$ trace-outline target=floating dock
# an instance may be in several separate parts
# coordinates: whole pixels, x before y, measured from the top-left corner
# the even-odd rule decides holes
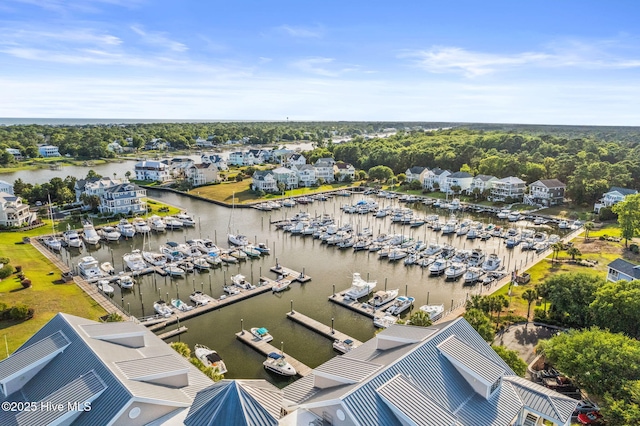
[[[311,280],[310,276],[304,274],[304,272],[299,272],[289,268],[283,267],[282,265],[276,264],[274,267],[270,268],[271,271],[277,274],[285,276],[284,278],[292,281],[296,281],[301,283],[305,283]]]
[[[391,304],[391,301],[381,307],[375,308],[365,302],[360,302],[346,297],[342,294],[337,293],[328,297],[329,301],[344,307],[373,319],[376,318],[381,318],[385,316],[384,310]]]
[[[272,345],[261,340],[256,339],[249,331],[243,330],[243,331],[236,333],[236,337],[241,341],[266,356],[272,352],[280,353],[280,350]],[[296,359],[285,353],[283,354],[290,365],[294,367],[298,375],[304,377],[308,375],[312,372],[311,368]]]
[[[166,332],[158,335],[161,339],[165,340],[174,336],[187,332],[188,328],[185,326],[180,326],[179,328],[169,331]]]
[[[363,343],[337,330],[296,311],[286,313],[288,318],[331,340],[339,340],[343,341],[349,339],[353,341],[358,346]]]

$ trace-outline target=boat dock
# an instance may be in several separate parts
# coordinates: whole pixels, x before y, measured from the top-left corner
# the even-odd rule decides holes
[[[339,340],[343,341],[349,339],[353,341],[358,346],[363,343],[337,330],[296,311],[291,311],[286,314],[289,319],[306,327],[331,340]]]
[[[243,330],[235,334],[237,338],[244,343],[250,346],[265,356],[272,352],[280,353],[279,349],[268,343],[261,340],[257,340],[249,331]],[[288,363],[295,368],[297,375],[304,377],[308,375],[312,372],[311,368],[296,359],[285,353],[284,354]]]
[[[391,301],[381,307],[375,308],[365,302],[361,302],[348,298],[341,294],[337,293],[332,295],[327,299],[332,302],[344,307],[373,319],[379,317],[381,318],[385,316],[384,311],[387,306],[391,304]]]
[[[173,330],[168,331],[164,333],[158,334],[158,338],[159,337],[164,340],[186,332],[187,332],[188,328],[185,326],[181,326]]]
[[[129,271],[121,273],[116,273],[112,275],[106,275],[102,277],[94,277],[86,279],[89,283],[95,283],[101,280],[106,280],[111,283],[116,282],[121,275],[129,275],[135,278],[141,276],[146,275],[152,273],[156,273],[163,277],[168,275],[165,270],[158,266],[151,266],[141,270],[133,271]]]
[[[284,267],[277,263],[274,267],[270,268],[271,271],[277,274],[285,276],[284,278],[292,281],[296,281],[301,283],[305,283],[311,280],[310,276],[304,274],[304,269],[302,273],[289,268]]]

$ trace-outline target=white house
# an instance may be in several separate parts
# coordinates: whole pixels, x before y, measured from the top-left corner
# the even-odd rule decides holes
[[[244,152],[240,151],[234,151],[229,154],[228,164],[232,165],[241,166],[245,165],[245,156]]]
[[[61,155],[57,146],[49,145],[40,145],[38,148],[39,154],[44,157],[57,157],[61,156]]]
[[[198,137],[195,142],[196,146],[203,148],[210,148],[214,146],[215,145],[213,141],[213,139],[203,139],[199,137]]]
[[[165,182],[172,179],[169,166],[163,162],[157,161],[151,161],[145,160],[135,164],[135,170],[136,180],[145,181],[150,181]]]
[[[218,169],[219,170],[228,170],[228,167],[227,162],[221,155],[217,154],[203,154],[201,157],[201,162],[204,163],[211,163],[215,165]]]
[[[428,171],[423,174],[423,180],[422,184],[423,188],[433,191],[445,185],[446,179],[451,173],[449,170],[444,170],[440,168],[435,168]]]
[[[306,159],[302,154],[296,153],[294,153],[289,155],[286,159],[286,163],[287,167],[291,167],[300,166],[306,164]]]
[[[619,258],[608,264],[607,280],[613,282],[621,280],[625,280],[629,281],[636,280],[640,280],[640,265],[636,265],[629,262],[621,258]]]
[[[176,157],[166,160],[162,160],[162,163],[166,164],[169,169],[169,173],[175,178],[186,178],[186,170],[192,165],[196,163],[193,160],[187,157]]]
[[[417,181],[422,183],[424,178],[424,174],[429,170],[425,167],[417,166],[413,166],[415,167],[408,168],[405,173],[406,177],[406,182],[411,183],[409,182]]]
[[[334,174],[334,170],[333,165],[334,167],[335,161],[331,158],[321,158],[316,161],[314,165],[316,169],[316,178],[325,180],[323,182],[331,183],[335,181]]]
[[[272,170],[274,177],[277,182],[284,184],[286,189],[292,189],[298,187],[298,177],[296,171],[285,167],[279,167]]]
[[[489,190],[493,187],[493,183],[498,180],[495,176],[487,175],[481,175],[483,174],[475,176],[472,180],[472,182],[468,192],[470,195],[477,188],[480,194],[485,191]]]
[[[106,189],[101,197],[99,208],[100,213],[119,214],[139,214],[146,213],[147,209],[146,203],[142,199],[146,197],[146,190],[132,183],[126,183],[120,184]]]
[[[10,227],[23,225],[32,223],[36,218],[35,213],[30,213],[29,206],[23,203],[21,198],[5,192],[0,192],[0,225]]]
[[[334,173],[336,177],[339,181],[344,181],[349,179],[354,182],[355,178],[355,169],[352,164],[341,162],[336,162],[334,166]]]
[[[255,191],[273,192],[277,192],[278,190],[277,182],[271,170],[261,170],[253,172],[255,173],[252,176],[252,181],[251,188]]]
[[[186,170],[186,177],[189,182],[194,186],[199,186],[204,185],[215,182],[219,180],[218,170],[216,166],[212,163],[202,163],[198,164],[193,164],[189,166]]]
[[[17,149],[13,148],[6,148],[6,152],[7,152],[12,155],[15,159],[16,160],[22,160],[23,158],[21,151]]]
[[[118,154],[124,152],[124,148],[116,141],[112,141],[114,142],[108,143],[106,148],[107,150]]]
[[[512,199],[515,201],[522,201],[526,190],[526,183],[522,180],[516,177],[511,176],[495,181],[491,190],[491,201],[504,201],[508,199]]]
[[[622,201],[629,195],[637,194],[639,192],[637,190],[618,187],[612,187],[607,193],[603,194],[603,196],[594,206],[594,212],[599,213],[601,208],[606,207],[610,207],[617,203]]]
[[[13,184],[11,184],[5,181],[1,180],[0,181],[0,193],[8,193],[6,194],[14,195],[14,188]]]
[[[299,181],[299,186],[306,187],[312,186],[317,183],[316,171],[315,167],[309,164],[305,164],[295,167]]]
[[[529,185],[529,194],[525,195],[525,202],[536,205],[550,206],[562,204],[564,201],[564,197],[566,185],[557,179],[545,179],[543,180],[539,180]]]
[[[102,197],[105,191],[109,188],[119,185],[123,183],[121,180],[108,177],[94,178],[77,180],[74,187],[76,202],[80,202],[82,194],[86,194],[88,196],[95,196]]]
[[[452,188],[459,187],[455,192],[457,193],[466,192],[470,188],[472,183],[473,177],[470,173],[466,172],[459,171],[451,174],[447,176],[444,180],[444,184],[440,186],[440,191],[445,192],[450,194],[454,192]]]

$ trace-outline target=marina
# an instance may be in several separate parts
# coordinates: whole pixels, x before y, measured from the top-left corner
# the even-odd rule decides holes
[[[271,353],[276,353],[280,352],[279,349],[264,341],[255,339],[251,333],[245,330],[243,330],[235,334],[237,339],[264,355],[268,355]],[[296,359],[285,353],[283,353],[287,361],[295,368],[297,375],[304,377],[308,375],[312,372],[311,368]]]
[[[289,319],[304,326],[329,339],[342,341],[347,340],[352,340],[355,345],[360,345],[363,343],[337,330],[332,326],[330,327],[305,315],[295,311],[291,311],[286,314],[288,319]]]

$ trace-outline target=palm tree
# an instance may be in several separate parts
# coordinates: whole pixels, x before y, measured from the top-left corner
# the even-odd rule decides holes
[[[571,257],[572,261],[575,261],[576,256],[580,257],[582,253],[581,252],[577,247],[571,247],[567,249],[567,255],[568,253]]]
[[[530,314],[530,308],[532,303],[536,300],[537,300],[538,295],[536,290],[534,289],[528,289],[523,292],[522,296],[522,299],[526,300],[528,304],[527,317],[527,321],[529,320]]]
[[[552,244],[553,255],[552,258],[552,262],[553,264],[554,256],[557,261],[559,254],[559,252],[564,249],[563,243],[559,242]]]
[[[495,320],[499,323],[501,311],[505,308],[509,306],[509,302],[505,295],[499,295],[498,296],[494,296],[495,302],[495,310],[497,313],[497,320]]]
[[[589,221],[584,224],[585,234],[584,240],[588,240],[589,235],[590,231],[594,229],[595,225],[593,222]]]
[[[412,325],[424,327],[428,327],[432,325],[432,321],[427,313],[421,310],[418,310],[418,311],[412,314],[410,318],[410,324]]]

